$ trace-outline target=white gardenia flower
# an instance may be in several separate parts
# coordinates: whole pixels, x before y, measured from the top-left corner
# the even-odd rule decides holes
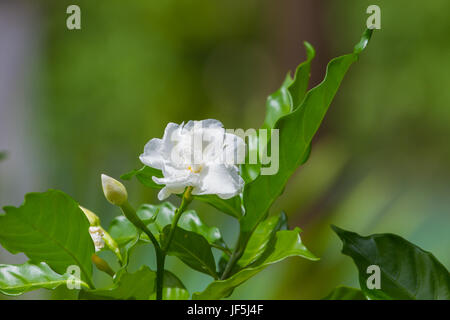
[[[93,226],[89,227],[89,232],[92,239],[94,243],[96,252],[99,251],[104,248],[105,244],[105,242],[103,239],[104,233],[101,227],[91,227]]]
[[[141,162],[148,166],[161,170],[164,178],[152,177],[157,184],[165,185],[158,195],[159,200],[164,200],[172,194],[180,194],[189,186],[193,186],[192,195],[216,194],[223,199],[228,199],[240,194],[245,183],[239,174],[237,163],[242,163],[245,155],[245,142],[239,136],[226,132],[221,122],[213,119],[198,121],[190,121],[186,124],[169,123],[166,128],[162,139],[153,138],[144,147],[144,153],[140,155]]]

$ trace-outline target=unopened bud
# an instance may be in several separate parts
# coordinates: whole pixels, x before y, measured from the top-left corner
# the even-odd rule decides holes
[[[115,273],[105,260],[104,260],[95,254],[93,254],[91,258],[93,263],[95,264],[98,269],[108,274],[113,277],[114,277]]]
[[[121,206],[127,202],[127,197],[128,197],[126,189],[123,184],[116,180],[106,175],[102,174],[101,176],[102,182],[102,186],[106,199],[111,203],[118,206]]]
[[[87,218],[89,222],[90,226],[99,226],[100,224],[100,220],[98,216],[96,214],[89,210],[81,206],[79,206],[80,208],[83,212]]]

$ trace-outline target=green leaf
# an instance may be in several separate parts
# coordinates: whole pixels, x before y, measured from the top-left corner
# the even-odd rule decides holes
[[[243,254],[239,260],[238,259],[237,265],[241,268],[245,267],[256,261],[263,255],[267,248],[274,239],[276,235],[276,232],[283,229],[287,229],[287,215],[283,212],[278,215],[270,217],[266,219],[260,223],[252,234],[247,245]]]
[[[298,107],[302,101],[307,91],[309,81],[311,62],[315,55],[314,49],[309,43],[305,42],[304,44],[306,49],[307,60],[299,65],[297,68],[293,79],[290,75],[290,72],[287,74],[285,80],[280,88],[274,93],[268,96],[266,103],[266,114],[262,129],[269,129],[273,128],[275,124],[281,117],[290,113]],[[249,164],[249,154],[257,152],[258,149],[259,137],[255,137],[254,141],[248,141],[248,152],[246,156],[245,164],[241,165],[241,175],[246,183],[253,181],[260,173],[261,163],[258,155],[258,163],[254,164]],[[261,149],[267,147],[261,145]]]
[[[320,84],[308,92],[299,107],[292,112],[280,118],[273,127],[279,130],[279,171],[273,175],[260,175],[252,182],[245,186],[243,197],[243,201],[245,208],[245,215],[240,221],[242,235],[240,240],[245,243],[255,227],[264,217],[277,197],[282,193],[288,180],[300,164],[304,162],[307,156],[311,142],[321,123],[348,69],[358,58],[359,53],[363,47],[358,45],[354,52],[331,60],[327,67],[326,77]],[[363,35],[361,42],[366,44],[373,30],[367,30]]]
[[[277,232],[275,238],[266,249],[263,255],[258,259],[258,263],[253,264],[251,267],[245,268],[234,274],[230,277],[224,280],[218,280],[214,281],[202,292],[198,293],[194,293],[193,298],[197,300],[220,299],[229,296],[235,288],[243,283],[270,265],[292,256],[299,256],[311,260],[318,260],[303,244],[300,237],[300,229],[297,228],[293,230],[282,230]]]
[[[202,195],[198,196],[193,196],[194,199],[207,203],[211,205],[217,209],[223,212],[236,218],[240,218],[242,215],[241,200],[239,196],[234,197],[226,200],[222,199],[215,195]],[[129,180],[133,177],[135,177],[144,185],[150,188],[160,189],[164,186],[155,183],[151,176],[162,177],[161,171],[147,166],[144,166],[142,169],[134,170],[121,176],[121,179],[125,180]]]
[[[309,43],[305,42],[304,44],[306,49],[307,56],[307,60],[299,65],[297,68],[293,80],[289,73],[286,77],[281,87],[267,98],[266,107],[266,115],[263,126],[264,129],[274,128],[275,123],[283,116],[290,113],[300,105],[307,91],[309,81],[311,62],[315,55],[315,50]]]
[[[441,299],[450,300],[450,274],[442,264],[429,252],[425,251],[397,235],[391,234],[379,234],[363,237],[355,233],[331,226],[343,242],[343,254],[350,256],[358,267],[360,285],[365,295],[371,299]],[[380,285],[381,289],[368,289],[367,280],[372,273],[367,274],[367,266],[375,265],[380,268],[381,278]]]
[[[169,271],[165,271],[164,277],[163,300],[188,300],[190,295],[189,293],[179,278]],[[156,299],[156,291],[150,297],[150,299]]]
[[[69,266],[76,265],[80,267],[84,280],[91,281],[92,271],[91,257],[94,252],[94,245],[89,233],[89,222],[75,201],[63,192],[55,190],[50,190],[43,193],[31,193],[26,195],[24,204],[19,207],[4,207],[5,214],[0,216],[0,244],[12,253],[24,252],[31,260],[38,262],[44,261],[57,273],[64,274]]]
[[[219,230],[217,227],[210,227],[205,224],[194,210],[188,210],[183,213],[178,223],[178,227],[179,227],[185,230],[194,232],[205,238],[211,246],[229,253],[229,249],[225,243]],[[146,223],[151,231],[158,237],[164,227],[171,224],[174,218],[177,208],[169,202],[165,202],[158,205],[153,205],[145,204],[140,207],[137,212],[138,216]],[[144,234],[142,237],[147,238]]]
[[[83,287],[89,287],[86,283],[73,277],[68,274],[61,275],[55,272],[46,264],[42,262],[36,264],[28,262],[20,265],[10,265],[0,264],[0,292],[4,294],[13,296],[22,294],[26,292],[41,288],[50,289],[54,289],[59,286],[69,284],[74,285],[78,284]]]
[[[176,256],[186,264],[195,270],[209,275],[214,278],[218,277],[216,270],[215,261],[209,244],[205,238],[195,232],[187,231],[178,227],[176,227],[172,241],[168,250],[168,255]],[[164,244],[168,236],[170,230],[170,226],[166,226],[163,231],[163,235],[164,235],[162,243]]]
[[[324,298],[321,300],[367,300],[365,296],[361,290],[344,286],[339,286],[334,289]]]
[[[153,271],[146,266],[144,266],[134,273],[124,273],[117,282],[110,287],[105,289],[91,290],[82,290],[79,295],[79,299],[88,300],[145,300],[154,299],[156,295],[155,290],[156,272]],[[178,278],[168,271],[166,271],[164,277],[163,299],[171,300],[178,299],[187,299],[189,294],[184,286]]]
[[[119,246],[122,246],[136,239],[139,235],[138,231],[134,225],[124,216],[116,216],[112,221],[109,228],[108,233],[112,236]]]
[[[145,166],[140,169],[137,169],[127,173],[120,176],[121,179],[126,180],[131,180],[131,178],[136,177],[140,183],[141,182],[144,185],[151,188],[157,189],[161,189],[163,185],[160,185],[154,182],[152,178],[154,176],[160,178],[164,177],[163,176],[161,171],[151,167]]]

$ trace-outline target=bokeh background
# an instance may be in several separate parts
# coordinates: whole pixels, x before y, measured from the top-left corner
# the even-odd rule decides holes
[[[290,227],[301,226],[305,245],[322,259],[318,263],[294,257],[267,269],[237,289],[230,298],[239,299],[318,299],[340,284],[358,287],[357,272],[350,259],[340,253],[341,243],[328,226],[332,223],[364,235],[381,232],[393,232],[432,252],[446,267],[450,268],[450,40],[450,2],[446,0],[423,1],[414,5],[409,1],[349,0],[345,1],[243,0],[88,1],[46,0],[34,1],[0,0],[0,192],[0,206],[22,204],[24,193],[59,188],[100,215],[105,227],[120,212],[104,200],[101,189],[100,173],[116,177],[140,166],[138,157],[148,139],[161,136],[167,123],[210,118],[220,119],[227,128],[258,128],[263,122],[266,96],[278,88],[287,73],[306,57],[301,43],[307,39],[316,49],[317,55],[312,68],[312,86],[321,82],[329,58],[350,52],[365,27],[366,9],[371,3],[381,6],[381,30],[376,32],[368,48],[347,75],[314,142],[310,159],[292,178],[283,195],[273,208],[273,213],[283,209],[288,213]],[[230,246],[236,241],[237,223],[227,216],[196,202],[194,206],[209,223],[219,225]],[[189,270],[174,259],[169,259],[168,267],[183,279],[190,292],[202,290],[210,280],[207,276]],[[126,183],[133,204],[157,202],[155,192],[132,181]],[[66,28],[66,7],[77,3],[81,8],[81,30],[71,31]],[[131,270],[143,263],[154,266],[152,248],[144,245],[134,252]],[[72,298],[74,293],[62,288],[53,293],[44,290],[26,294],[19,298]],[[26,258],[0,250],[0,263],[20,263]],[[107,276],[96,272],[95,280],[98,285],[107,285],[110,281]],[[101,256],[110,261],[114,258],[106,253]]]

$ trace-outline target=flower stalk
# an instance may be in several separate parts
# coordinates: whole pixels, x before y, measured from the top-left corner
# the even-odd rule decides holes
[[[193,187],[189,186],[185,188],[180,206],[175,212],[174,219],[171,225],[168,237],[164,242],[160,244],[153,234],[138,216],[135,210],[128,201],[128,195],[124,186],[118,181],[106,175],[102,175],[102,186],[106,199],[111,203],[121,208],[124,215],[130,222],[147,235],[154,246],[156,255],[157,270],[156,283],[156,300],[162,300],[162,296],[164,283],[164,275],[165,259],[171,243],[173,239],[178,222],[183,213],[192,200],[192,193]]]

